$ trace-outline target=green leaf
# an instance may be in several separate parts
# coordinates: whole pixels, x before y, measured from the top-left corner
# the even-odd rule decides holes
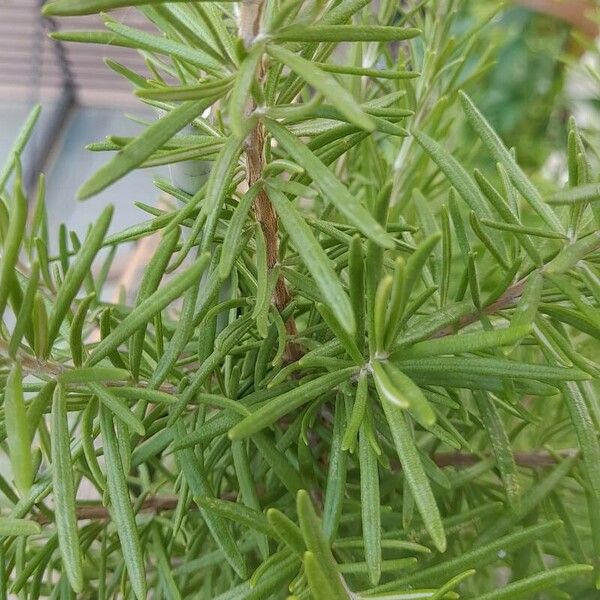
[[[299,527],[294,523],[285,515],[277,509],[269,508],[266,514],[268,521],[279,537],[281,541],[286,544],[299,555],[302,556],[306,549],[306,545]]]
[[[336,337],[341,342],[349,356],[359,365],[364,362],[364,357],[357,347],[353,336],[344,329],[341,326],[333,311],[329,306],[319,303],[316,306],[322,317]],[[306,361],[305,362],[304,358],[299,360],[303,367]]]
[[[518,509],[520,502],[520,487],[518,479],[518,472],[508,434],[502,421],[500,413],[492,397],[482,392],[474,392],[473,396],[476,402],[484,428],[489,439],[503,483],[508,502],[514,509]]]
[[[175,581],[169,559],[166,552],[164,542],[161,535],[159,526],[155,524],[152,531],[153,537],[153,545],[154,553],[157,559],[157,564],[162,586],[168,596],[172,600],[181,600],[182,597]]]
[[[48,331],[47,352],[50,352],[52,346],[58,335],[61,326],[70,308],[71,304],[77,295],[84,280],[88,275],[93,261],[101,247],[111,221],[114,208],[110,205],[105,208],[87,236],[77,254],[74,262],[70,265],[63,281],[59,288],[48,319]]]
[[[295,388],[267,402],[228,431],[229,438],[233,440],[247,437],[271,425],[285,415],[311,401],[325,394],[347,379],[356,371],[355,366],[321,376],[307,383],[302,384]]]
[[[310,228],[297,212],[290,201],[282,194],[273,188],[269,188],[269,197],[285,229],[331,310],[335,311],[338,320],[342,326],[348,333],[353,334],[355,329],[355,322],[351,304],[331,264],[330,260],[314,236]]]
[[[100,407],[100,421],[106,465],[106,478],[112,518],[115,523],[125,564],[129,577],[129,581],[138,600],[144,600],[146,596],[146,580],[143,553],[133,511],[126,478],[111,414],[107,408]]]
[[[455,373],[465,376],[471,375],[505,377],[519,379],[531,379],[541,381],[575,381],[589,379],[589,375],[575,368],[556,367],[547,365],[524,363],[500,358],[458,357],[438,357],[426,359],[402,360],[397,363],[403,371],[412,374],[424,374],[432,372],[442,373],[450,375]]]
[[[501,195],[479,170],[475,169],[474,173],[476,181],[486,197],[500,216],[506,223],[519,228],[523,227],[516,213],[514,205],[509,206]],[[535,265],[542,265],[542,260],[537,249],[527,235],[520,234],[515,231],[517,240],[531,258]],[[506,175],[506,186],[513,190],[512,185],[508,179],[508,175]],[[500,173],[505,174],[504,168],[499,164]]]
[[[383,361],[381,364],[395,392],[396,403],[401,406],[406,402],[410,411],[418,422],[427,427],[432,427],[435,423],[436,419],[436,415],[427,399],[417,385],[390,361]],[[397,399],[401,399],[400,403]]]
[[[547,197],[546,200],[549,204],[560,205],[568,205],[580,203],[594,202],[600,200],[600,185],[596,184],[585,184],[578,186],[572,187],[555,193]]]
[[[527,324],[522,325],[513,323],[511,326],[506,328],[486,331],[480,331],[447,336],[419,342],[408,347],[396,351],[392,354],[391,359],[412,359],[436,356],[447,354],[459,354],[497,348],[513,344],[527,335],[530,331],[531,325]]]
[[[143,436],[145,433],[145,427],[138,417],[125,405],[106,388],[99,384],[88,380],[87,386],[92,393],[97,396],[103,406],[107,409],[133,432]]]
[[[422,584],[431,584],[440,581],[444,581],[448,578],[472,568],[480,569],[484,566],[499,560],[498,555],[500,551],[507,553],[524,546],[538,542],[541,538],[558,529],[562,524],[557,520],[552,520],[541,524],[529,527],[515,533],[499,538],[488,544],[462,553],[458,556],[429,567],[425,568],[401,578],[388,585],[381,585],[369,591],[380,593],[392,589],[411,587]]]
[[[157,88],[141,89],[136,91],[136,96],[146,100],[170,102],[177,101],[199,101],[209,99],[213,102],[219,97],[223,96],[231,89],[233,82],[232,78],[228,77],[218,79],[210,80],[197,85],[179,86],[173,86]]]
[[[225,280],[230,274],[239,250],[239,243],[243,238],[242,234],[245,223],[249,213],[257,197],[262,192],[263,182],[259,181],[252,186],[242,197],[237,205],[231,218],[223,241],[221,254],[219,264],[219,275],[221,280]]]
[[[84,355],[83,338],[83,329],[87,312],[90,306],[95,299],[95,292],[82,299],[76,311],[70,326],[69,341],[73,362],[76,367],[80,367],[82,363]]]
[[[385,339],[388,332],[386,328],[387,322],[387,310],[390,303],[390,295],[392,288],[393,280],[392,276],[388,275],[381,279],[377,287],[373,307],[373,319],[375,343],[375,350],[378,355],[385,351]]]
[[[547,590],[553,589],[574,578],[583,576],[593,571],[593,566],[582,564],[577,564],[554,568],[529,577],[525,579],[507,584],[500,589],[497,589],[479,596],[477,600],[517,600],[523,598],[531,598],[533,594]]]
[[[180,235],[180,229],[177,227],[163,234],[161,242],[150,260],[140,283],[135,302],[135,306],[137,307],[156,291],[167,268],[170,259],[177,245]],[[142,327],[131,336],[129,347],[129,362],[132,374],[134,379],[138,379],[143,350],[143,345],[146,332],[146,327]]]
[[[286,65],[320,93],[355,125],[367,131],[374,131],[374,125],[372,119],[363,111],[350,93],[338,83],[335,78],[316,67],[313,63],[290,51],[280,46],[268,45],[267,51],[271,57]]]
[[[247,571],[244,559],[239,550],[226,523],[221,516],[207,511],[200,507],[202,515],[214,539],[223,553],[228,563],[240,577],[247,578]],[[185,479],[194,498],[214,496],[210,483],[201,469],[197,458],[192,449],[183,449],[177,451],[176,455],[180,463]],[[181,419],[174,425],[174,432],[180,437],[186,431]]]
[[[303,487],[302,478],[297,468],[288,461],[275,444],[270,433],[263,431],[258,431],[252,437],[252,441],[259,451],[273,472],[291,493],[294,494]]]
[[[258,512],[261,508],[260,502],[254,479],[245,441],[233,441],[231,449],[234,468],[239,483],[241,499],[245,506],[253,509]],[[263,561],[269,556],[269,544],[266,535],[257,534],[257,541]],[[273,531],[269,524],[271,534]]]
[[[351,224],[355,225],[365,235],[381,246],[389,248],[393,247],[393,241],[380,224],[376,222],[367,210],[352,196],[348,190],[334,175],[300,140],[290,133],[287,129],[270,119],[265,119],[265,124],[269,132],[290,155],[296,162],[302,165],[313,180],[320,188],[325,196]]]
[[[51,446],[53,493],[56,526],[61,556],[66,573],[72,588],[77,593],[82,593],[84,582],[82,566],[82,553],[78,533],[75,503],[75,494],[72,457],[70,447],[70,435],[67,418],[66,394],[62,386],[57,385],[53,394],[52,411]]]
[[[387,79],[412,79],[420,76],[419,72],[414,71],[405,71],[390,69],[375,69],[358,67],[328,63],[317,63],[317,66],[323,71],[334,73],[380,78]]]
[[[560,386],[566,406],[582,452],[590,485],[594,495],[600,502],[600,482],[598,471],[600,467],[600,444],[597,433],[597,427],[594,423],[590,408],[589,398],[586,398],[582,392],[585,388],[575,383],[567,383]]]
[[[8,350],[10,356],[15,357],[24,335],[26,335],[31,347],[35,346],[34,332],[32,326],[32,320],[36,294],[39,282],[39,263],[36,260],[32,265],[24,296],[16,319]]]
[[[34,521],[25,519],[18,519],[6,517],[0,517],[0,536],[6,537],[15,536],[21,536],[38,535],[42,532],[40,525]]]
[[[54,0],[56,1],[45,4],[42,9],[42,13],[47,16],[73,16],[99,13],[118,8],[144,5],[149,4],[159,4],[167,2],[180,2],[184,0]]]
[[[331,540],[335,539],[343,509],[347,470],[347,457],[342,446],[342,435],[344,434],[345,412],[342,399],[338,398],[335,407],[333,434],[328,460],[327,480],[325,487],[325,497],[323,505],[323,531],[326,537]]]
[[[194,500],[199,507],[209,512],[213,512],[218,515],[226,519],[231,520],[245,527],[248,527],[271,537],[275,537],[275,533],[266,518],[261,512],[237,503],[210,497],[205,497],[195,496]]]
[[[359,350],[364,347],[365,319],[365,266],[362,243],[359,235],[355,234],[350,243],[348,262],[349,291],[350,299],[353,309],[356,324],[356,340]]]
[[[441,587],[431,596],[430,600],[441,600],[448,597],[447,593],[452,590],[460,583],[465,579],[475,574],[477,570],[473,569],[470,569],[466,571],[457,575],[452,578]]]
[[[496,519],[481,535],[476,541],[474,545],[482,545],[487,544],[508,532],[536,509],[570,472],[577,458],[576,454],[563,460],[543,479],[538,482],[536,481],[526,490],[522,494],[520,503],[516,506],[514,510],[507,512]]]
[[[33,482],[34,477],[31,441],[22,385],[23,379],[23,374],[20,362],[15,362],[7,377],[4,393],[4,413],[7,442],[13,477],[16,486],[22,496],[27,495]]]
[[[422,132],[414,131],[413,136],[445,175],[461,197],[476,214],[478,216],[484,217],[490,215],[481,193],[465,169],[443,146]]]
[[[356,437],[359,431],[361,425],[365,417],[368,399],[368,378],[366,372],[361,372],[358,380],[355,399],[350,418],[345,430],[342,445],[343,451],[353,451],[356,443]]]
[[[554,259],[544,266],[544,272],[551,274],[560,274],[565,273],[572,269],[577,263],[588,255],[600,248],[600,232],[596,231],[565,246]]]
[[[409,405],[408,399],[398,390],[391,380],[383,365],[382,361],[375,361],[371,364],[373,377],[376,387],[378,393],[381,398],[385,397],[389,402],[402,409],[407,409]]]
[[[539,192],[533,185],[518,165],[499,137],[471,100],[464,92],[460,91],[459,93],[464,112],[469,122],[493,157],[504,166],[512,182],[533,209],[544,221],[552,231],[564,232],[563,226],[556,215],[544,202]]]
[[[509,329],[525,327],[530,328],[537,314],[541,298],[542,290],[544,283],[543,277],[540,272],[536,271],[529,276],[522,296],[513,314],[511,325]]]
[[[66,370],[59,375],[58,379],[63,385],[83,383],[93,382],[120,381],[127,381],[130,377],[129,371],[120,368],[110,367],[99,366],[95,367],[83,367]]]
[[[220,151],[211,170],[206,186],[206,196],[201,208],[200,218],[205,218],[200,249],[203,253],[209,251],[217,225],[218,219],[235,171],[242,148],[242,142],[233,135],[226,142]]]
[[[320,562],[313,552],[307,551],[303,557],[304,572],[308,581],[308,585],[311,592],[311,597],[315,600],[347,600],[349,596],[345,593],[343,589],[336,586],[332,577],[337,578],[339,575],[327,571]]]
[[[561,233],[555,232],[533,227],[528,227],[518,224],[495,221],[483,218],[485,219],[481,219],[481,223],[486,226],[496,230],[513,232],[526,235],[530,235],[538,237],[553,239],[567,239],[567,236]]]
[[[337,571],[337,565],[328,542],[322,531],[321,522],[317,516],[309,496],[305,490],[300,490],[297,495],[297,510],[301,531],[304,538],[308,554],[313,556],[316,564],[324,576],[318,578],[319,582],[327,582],[327,590],[329,594],[322,597],[324,598],[347,600],[347,595],[341,578]]]
[[[238,71],[232,91],[229,103],[229,112],[231,123],[231,129],[233,133],[238,139],[242,139],[248,132],[248,110],[250,107],[252,82],[254,81],[256,70],[264,54],[264,45],[259,43],[252,46],[252,47],[240,65]]]
[[[155,151],[198,116],[208,107],[212,104],[212,98],[202,100],[185,102],[172,110],[166,115],[148,127],[145,131],[119,151],[115,157],[97,171],[81,188],[78,193],[79,199],[86,199],[98,193],[143,163]]]
[[[24,235],[27,216],[27,200],[23,194],[21,182],[17,180],[15,187],[14,199],[11,208],[8,226],[8,230],[2,246],[2,260],[0,263],[0,319],[3,316],[11,290],[16,283],[14,282],[15,274],[15,269]]]
[[[41,105],[36,104],[31,109],[12,146],[7,154],[8,158],[0,171],[0,193],[4,190],[6,184],[15,166],[15,158],[20,157],[30,138],[33,132],[34,128],[41,113]]]
[[[308,27],[304,25],[290,25],[271,35],[276,41],[291,42],[343,42],[376,41],[385,42],[405,40],[416,37],[421,33],[420,29],[383,26],[377,26],[337,25],[333,26],[315,25]]]
[[[413,288],[417,285],[418,279],[422,277],[422,273],[429,258],[433,250],[441,238],[441,234],[435,233],[424,239],[406,262],[404,270],[401,303],[402,310],[398,309],[397,314],[402,315],[406,309]]]
[[[380,483],[378,471],[377,456],[368,438],[366,425],[364,421],[360,427],[359,440],[359,449],[358,453],[360,473],[361,507],[362,527],[366,562],[370,583],[375,586],[379,582],[382,566],[381,543],[380,487]]]
[[[423,468],[419,454],[403,410],[385,394],[380,394],[381,402],[403,470],[403,474],[407,481],[426,528],[434,543],[440,552],[444,552],[446,548],[446,538],[443,525],[437,504],[433,495],[430,484]]]
[[[178,59],[197,66],[206,71],[220,76],[222,70],[219,63],[220,57],[209,45],[200,41],[192,46],[161,36],[154,35],[146,31],[124,25],[109,18],[104,24],[111,32],[117,36],[118,44],[122,40],[131,42],[134,48],[167,55],[173,59]],[[224,93],[224,89],[216,89],[221,87],[221,83],[226,83],[227,78],[215,80],[215,87],[214,91],[217,98]],[[186,99],[199,99],[207,96],[201,93],[195,96],[190,96]],[[152,88],[145,86],[141,89],[136,90],[136,94]]]
[[[166,287],[157,290],[147,298],[138,306],[105,338],[95,348],[85,363],[88,367],[96,364],[127,339],[142,326],[147,324],[155,315],[159,313],[174,300],[180,297],[187,288],[197,282],[208,265],[210,259],[209,255],[205,253],[198,258],[189,268],[172,279]]]

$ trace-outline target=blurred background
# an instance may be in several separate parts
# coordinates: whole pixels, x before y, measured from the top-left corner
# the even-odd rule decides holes
[[[5,159],[16,134],[32,105],[38,102],[43,106],[42,116],[24,163],[25,178],[30,188],[35,182],[35,174],[42,171],[47,175],[51,228],[63,221],[71,230],[82,231],[105,203],[116,204],[117,216],[112,223],[115,230],[140,220],[140,211],[133,206],[134,199],[155,204],[158,194],[147,171],[136,171],[104,192],[90,204],[74,202],[75,190],[107,159],[103,153],[84,152],[83,147],[110,134],[130,135],[139,129],[139,122],[156,117],[132,96],[128,82],[105,65],[105,59],[113,59],[141,73],[147,72],[143,56],[126,48],[81,44],[66,44],[52,40],[46,34],[58,28],[85,30],[102,29],[102,20],[97,16],[63,19],[58,23],[40,16],[41,0],[0,0],[0,162]],[[452,27],[465,29],[481,19],[480,54],[488,53],[494,61],[484,80],[469,91],[510,146],[515,146],[521,163],[560,178],[562,169],[568,116],[574,113],[590,139],[596,135],[600,82],[595,67],[599,61],[594,39],[598,32],[598,24],[589,14],[595,0],[511,0],[490,23],[483,17],[498,0],[470,0],[454,3],[460,14]],[[134,27],[151,30],[152,25],[133,8],[114,12],[115,17]],[[419,3],[405,0],[401,5],[411,8]]]
[[[140,211],[134,207],[133,200],[148,201],[154,205],[158,194],[152,183],[152,175],[160,171],[136,171],[111,187],[94,200],[93,206],[75,201],[75,193],[82,183],[106,161],[106,154],[84,151],[84,145],[104,139],[108,134],[133,135],[141,129],[137,121],[147,121],[155,118],[154,114],[134,97],[128,82],[106,66],[105,59],[112,59],[140,72],[146,71],[143,57],[134,51],[124,48],[83,44],[66,44],[50,39],[48,34],[58,28],[57,23],[40,15],[41,0],[0,0],[0,163],[4,161],[19,130],[34,103],[42,104],[42,112],[24,160],[24,179],[29,188],[34,187],[38,172],[46,173],[50,231],[55,230],[63,221],[71,231],[83,232],[105,204],[114,203],[118,217],[113,220],[114,231],[140,221]],[[70,29],[85,30],[103,29],[102,20],[97,16],[62,19],[60,26]],[[113,11],[115,16],[132,26],[143,29],[152,28],[151,23],[135,10]]]

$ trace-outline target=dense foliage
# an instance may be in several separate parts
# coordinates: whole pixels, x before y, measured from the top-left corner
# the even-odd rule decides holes
[[[60,31],[60,40],[132,47],[145,55],[148,73],[136,73],[111,61],[108,66],[130,80],[138,97],[161,114],[135,138],[111,137],[90,148],[115,153],[79,192],[87,200],[135,168],[171,164],[172,179],[155,181],[167,202],[137,205],[149,215],[139,225],[108,235],[113,209],[104,210],[83,239],[62,227],[55,254],[46,223],[43,178],[29,204],[21,183],[19,158],[40,111],[33,112],[0,176],[0,316],[1,433],[12,476],[1,479],[0,597],[274,599],[439,599],[595,598],[600,575],[600,413],[598,401],[600,318],[600,193],[586,138],[570,120],[565,148],[566,186],[526,173],[469,96],[492,66],[493,48],[484,49],[486,26],[501,7],[490,1],[476,19],[465,19],[460,0],[410,2],[355,0],[259,0],[235,3],[134,0],[55,0],[43,9],[52,17],[97,13],[121,7],[140,11],[156,26],[156,33],[139,32],[119,22],[119,12],[103,14],[106,32]],[[116,250],[151,236],[161,238],[138,283],[111,302],[107,281]]]

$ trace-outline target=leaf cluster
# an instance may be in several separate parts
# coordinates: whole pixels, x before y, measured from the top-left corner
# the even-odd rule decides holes
[[[113,136],[90,147],[112,155],[79,192],[87,200],[134,169],[169,164],[177,177],[154,182],[171,200],[161,207],[138,203],[148,218],[139,224],[111,234],[112,207],[104,209],[83,238],[61,226],[56,247],[48,230],[43,176],[30,199],[23,189],[19,159],[40,111],[34,109],[0,175],[0,389],[0,437],[12,476],[0,476],[0,597],[65,598],[349,599],[482,598],[594,597],[600,578],[600,460],[597,351],[600,338],[600,195],[585,136],[571,120],[567,145],[568,182],[564,190],[530,177],[466,92],[490,68],[493,50],[476,52],[486,23],[459,28],[460,1],[425,0],[406,10],[396,2],[267,0],[258,3],[168,2],[157,0],[56,0],[43,7],[49,17],[101,13],[107,31],[59,31],[57,40],[125,46],[142,52],[149,72],[140,74],[109,60],[107,66],[130,81],[139,99],[162,114],[134,138]],[[112,290],[109,275],[117,250],[150,237],[160,239],[135,289]],[[117,7],[139,10],[161,33],[140,32],[119,22]],[[469,127],[478,145],[462,146],[458,124]],[[471,167],[482,152],[496,168],[485,173]],[[508,583],[498,587],[497,576],[508,571]]]

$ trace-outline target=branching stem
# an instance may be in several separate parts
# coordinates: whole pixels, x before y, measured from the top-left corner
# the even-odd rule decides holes
[[[255,202],[255,217],[261,228],[265,238],[267,258],[267,267],[269,271],[277,267],[279,260],[279,241],[278,218],[266,192],[263,188],[259,193]],[[257,122],[245,141],[245,148],[247,175],[247,185],[250,187],[262,177],[264,166],[265,135],[262,123]],[[260,21],[263,5],[263,0],[244,0],[240,7],[239,32],[247,48],[260,32]],[[291,297],[284,278],[280,275],[277,280],[272,301],[280,313],[290,304]],[[286,350],[286,361],[292,362],[298,359],[301,353],[299,346],[294,343],[288,343]],[[289,336],[297,336],[297,329],[294,318],[290,317],[286,323],[286,330]],[[247,109],[249,117],[256,107],[253,100],[249,99]],[[259,79],[261,83],[264,78],[264,65],[259,64]]]

